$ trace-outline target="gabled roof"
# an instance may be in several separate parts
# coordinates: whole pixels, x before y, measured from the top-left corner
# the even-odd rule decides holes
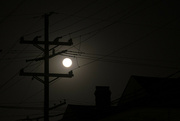
[[[131,76],[126,87],[118,104],[119,106],[123,105],[130,106],[170,106],[180,106],[179,102],[180,100],[180,79],[168,78],[149,77],[137,76]]]

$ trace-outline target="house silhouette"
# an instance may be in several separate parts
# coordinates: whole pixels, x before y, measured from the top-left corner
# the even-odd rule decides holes
[[[96,106],[78,105],[68,105],[67,109],[62,120],[63,121],[71,121],[73,120],[80,121],[84,120],[89,121],[153,121],[179,121],[180,119],[180,79],[172,78],[147,77],[141,76],[131,76],[124,90],[122,95],[118,100],[118,102],[116,106],[106,105],[101,106],[95,105]],[[102,89],[100,94],[103,95],[105,94],[108,97],[103,96],[100,97],[104,97],[104,101],[109,99],[109,94],[111,93],[107,94],[107,89],[103,94],[103,89]],[[101,88],[108,89],[108,87],[98,87]],[[103,101],[102,98],[101,101]]]

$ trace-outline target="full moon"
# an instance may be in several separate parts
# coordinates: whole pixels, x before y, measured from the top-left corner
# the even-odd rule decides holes
[[[70,67],[72,64],[72,60],[68,58],[65,58],[62,62],[65,67]]]

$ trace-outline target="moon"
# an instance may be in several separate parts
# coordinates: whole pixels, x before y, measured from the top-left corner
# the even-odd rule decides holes
[[[62,64],[66,67],[68,68],[69,67],[72,65],[72,60],[69,58],[65,58],[64,60],[63,58]]]

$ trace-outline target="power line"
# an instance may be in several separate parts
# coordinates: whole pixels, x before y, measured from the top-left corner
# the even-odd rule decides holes
[[[107,54],[92,61],[87,63],[80,66],[81,67],[86,66],[90,64],[100,60],[117,52],[125,48],[126,48],[131,45],[145,38],[153,33],[158,31],[159,29],[164,27],[165,26],[166,26],[170,23],[177,19],[178,17],[174,19],[173,19],[170,21],[169,21],[166,23],[160,26],[162,27],[158,28],[157,28],[150,32],[140,38],[130,42],[124,46],[121,47]],[[180,69],[176,67],[174,68],[174,67],[172,69]],[[79,69],[78,68],[80,67],[74,69],[73,70]]]
[[[108,20],[108,19],[112,19],[111,18],[116,16],[120,14],[118,13],[120,13],[122,12],[118,12],[117,14],[111,16],[107,18],[97,22],[86,27],[84,27],[78,30],[70,32],[70,33],[63,35],[61,36],[63,37],[67,36],[71,34],[78,33],[76,32],[82,31],[86,29],[99,24]],[[85,34],[80,35],[83,36],[84,36],[94,32],[99,31],[99,29],[95,30],[94,30]],[[95,13],[86,18],[81,20],[78,22],[77,20],[77,24],[78,23],[81,21],[86,19],[90,17],[91,16],[95,15]],[[110,7],[108,6],[105,7],[99,11],[95,12],[97,13],[104,10],[104,9]],[[42,28],[41,30],[37,30],[37,31],[30,33],[32,34],[40,31],[43,30]],[[112,5],[117,2],[118,2],[120,1],[115,1],[111,4],[109,5]],[[58,30],[56,30],[50,33],[53,33],[60,30],[59,28]],[[68,25],[68,27],[72,26],[75,24],[71,25]],[[134,10],[130,10],[133,12],[134,12]],[[123,17],[126,16],[125,14]],[[136,6],[135,10],[137,8]],[[149,7],[145,8],[146,9]],[[142,2],[144,2],[143,0]],[[62,27],[61,29],[63,29]],[[119,23],[119,20],[118,21]]]
[[[15,121],[22,121],[31,120],[35,120],[44,119],[44,116],[38,116],[40,117],[30,118],[28,117],[23,119],[17,120]],[[65,114],[63,113],[57,113],[59,114],[49,115],[49,118],[55,117]]]
[[[144,8],[138,11],[134,11],[139,8],[140,5],[135,6],[131,6],[131,8],[133,8],[132,10],[127,12],[126,14],[122,16],[117,20],[116,20],[111,23],[104,26],[100,28],[89,32],[84,34],[79,35],[79,36],[73,37],[74,39],[79,37],[80,35],[81,37],[86,35],[94,33],[94,34],[87,38],[88,39],[82,40],[82,41],[78,43],[73,45],[73,46],[68,49],[68,50],[86,41],[90,39],[102,31],[113,25],[118,23],[121,22],[121,21],[126,19],[133,15],[136,15],[134,14],[149,8],[160,2],[159,0],[158,2],[154,3],[154,4],[147,7],[148,6],[144,7],[143,5]],[[93,26],[101,23],[102,22],[98,22],[93,24],[92,24],[86,27],[84,27],[78,30],[72,32],[68,34],[62,35],[62,37],[67,36],[70,34],[74,34],[75,33],[86,29]],[[108,19],[109,19],[115,15],[113,15],[107,18]],[[144,3],[144,0],[141,1],[143,2],[140,4],[144,5],[142,3]],[[128,14],[132,14],[130,15],[128,17]]]
[[[68,50],[82,43],[83,42],[87,41],[88,40],[96,35],[103,30],[113,25],[118,23],[119,22],[123,20],[122,18],[121,18],[117,20],[99,29],[94,30],[84,34],[85,35],[79,35],[82,36],[93,33],[95,34],[92,35],[86,39],[82,41],[81,42],[76,44],[68,49]],[[158,2],[157,2],[150,6],[149,7],[145,7],[143,10],[147,9],[147,8],[151,7],[160,2],[159,0]],[[87,28],[82,28],[76,31],[73,32],[76,32]],[[125,19],[127,18],[131,16],[126,17],[126,15],[122,16],[126,18],[123,19]],[[133,13],[133,15],[136,13],[140,12],[139,11],[135,11],[137,12]],[[73,37],[75,38],[79,37],[78,35],[77,37]],[[157,28],[157,29],[161,29],[159,28],[161,27]],[[64,35],[62,36],[66,36],[68,35]],[[72,31],[71,35],[73,33]],[[132,11],[134,11],[133,9]],[[141,9],[140,11],[142,11]],[[96,22],[95,24],[97,24]],[[97,32],[95,33],[93,32]]]
[[[19,43],[19,39],[17,39],[10,47],[2,56],[2,58],[5,58],[14,47],[15,49],[16,44]],[[23,49],[16,54],[15,57],[11,58],[14,59],[28,48],[26,47],[28,46],[24,47],[24,49]],[[33,25],[29,27],[24,33],[24,34],[28,32],[27,31],[31,29],[40,19],[36,21],[34,22],[36,23],[31,24]],[[6,67],[7,69],[7,66],[11,65],[9,64],[5,65],[4,66],[1,70],[5,69]]]
[[[78,23],[91,17],[92,16],[93,16],[99,13],[107,8],[112,6],[114,4],[120,1],[118,0],[114,1],[113,3],[109,4],[101,9],[90,15],[89,16],[82,19],[73,23],[74,24],[68,25],[67,26],[60,29],[55,30],[49,33],[51,33],[51,34],[60,30],[62,30],[66,28],[70,27]],[[71,34],[73,34],[83,30],[99,24],[103,22],[105,22],[109,19],[113,19],[111,18],[114,17],[120,14],[122,12],[119,12],[114,15],[110,16],[107,18],[97,22],[86,27],[84,27],[80,29],[69,33],[64,35],[62,35],[62,37],[67,36]],[[30,35],[41,31],[44,29],[40,29],[38,30],[33,32],[26,35],[24,36]],[[57,24],[56,23],[52,23],[54,24],[50,25],[50,27],[53,25]],[[77,13],[81,11],[76,11],[78,12],[74,12]],[[82,36],[86,35],[88,34],[85,34]],[[75,14],[70,14],[73,15]],[[96,1],[98,0],[94,0]],[[95,31],[97,31],[96,29]]]
[[[88,7],[89,6],[93,4],[99,0],[95,0],[90,3],[81,8],[73,13],[64,18],[60,20],[55,22],[56,23],[51,24],[50,27],[58,23],[68,19],[69,18],[74,15],[82,11]],[[44,28],[42,28],[40,29],[35,31],[27,34],[24,36],[28,36],[33,34],[44,30]],[[58,14],[58,12],[54,12],[52,13]],[[56,11],[58,10],[54,10],[52,11]]]
[[[158,59],[153,59],[143,58],[129,57],[117,56],[109,55],[107,59],[106,57],[107,60],[112,60],[116,61],[116,60],[118,61],[120,59],[124,59],[128,60],[126,59],[131,60],[142,61],[157,62],[162,62],[171,63],[175,63],[175,61],[166,60]],[[71,51],[68,51],[62,55],[66,55],[68,56],[81,58],[81,57],[89,59],[97,59],[97,58],[105,56],[105,54],[90,53],[82,52]]]
[[[61,36],[63,37],[74,34],[75,33],[79,32],[92,27],[96,25],[98,25],[102,23],[102,22],[106,22],[107,20],[111,19],[116,16],[119,16],[121,12],[119,12],[117,13],[112,15],[108,17],[107,18],[92,24],[85,27],[83,27],[77,30],[71,32],[67,34]],[[121,21],[119,20],[122,19],[122,18],[127,16],[128,14],[132,12],[133,14],[134,10],[135,10],[139,7],[136,7],[135,5],[135,9],[134,7],[134,6],[131,6],[129,9],[134,8],[130,11],[129,11],[124,15],[119,18],[121,19],[116,20],[117,22]],[[91,33],[94,31],[98,31],[102,28],[99,29],[97,29],[90,32]],[[62,29],[58,29],[58,30],[52,32],[52,33],[58,31]],[[111,26],[111,24],[113,24],[115,21],[113,22],[110,24],[107,25]],[[109,6],[107,6],[103,9],[101,10],[103,10],[107,7]],[[95,15],[93,14],[91,15],[89,16],[91,16]],[[117,2],[119,1],[115,1],[115,3]],[[126,9],[125,12],[127,11]],[[144,2],[143,0],[142,2]],[[97,11],[96,13],[98,13]],[[103,28],[105,27],[101,27]],[[82,34],[81,36],[83,36]]]
[[[50,25],[51,26],[52,26],[67,19],[71,17],[72,16],[73,16],[80,12],[85,10],[86,9],[90,6],[94,4],[100,0],[93,0],[93,1],[84,6],[78,10],[64,18],[60,20],[59,20],[56,22]]]
[[[5,20],[6,22],[6,18],[7,19],[15,12],[20,8],[18,7],[21,7],[24,3],[26,0],[21,0],[19,4],[12,10],[11,11],[11,12],[2,19],[0,20],[0,24],[2,24]]]
[[[0,90],[1,89],[5,86],[13,79],[20,73],[18,72],[19,73],[15,73],[13,76],[0,86]]]
[[[44,88],[39,90],[38,91],[25,99],[20,103],[23,103],[28,100],[37,95],[43,92],[44,90]],[[56,81],[53,81],[51,84],[50,82],[50,86],[54,84],[57,80],[56,78]]]
[[[96,15],[109,7],[110,7],[118,2],[119,2],[121,1],[117,0],[115,1],[114,1],[110,4],[109,4],[101,9],[97,11],[92,14],[88,15],[90,16],[85,17],[80,20],[76,21],[75,22],[68,25],[62,28],[55,30],[50,33],[52,33],[65,29],[66,29],[75,25],[76,25],[76,24],[88,19],[93,16]],[[69,34],[71,34],[76,32],[72,32]],[[101,22],[105,20],[101,20],[100,22]],[[109,18],[111,18],[110,16]],[[99,23],[99,22],[98,21],[98,23]],[[54,25],[54,24],[53,23],[53,25]],[[89,28],[89,27],[88,26],[88,28]]]
[[[108,27],[115,23],[113,23],[105,27]],[[116,22],[115,22],[116,23]],[[104,28],[103,28],[104,29]],[[99,59],[98,59],[99,60]]]
[[[26,107],[22,106],[24,107],[16,106],[0,106],[0,108],[13,109],[21,109],[34,110],[43,110],[43,107]]]
[[[17,72],[9,79],[1,86],[0,85],[0,89],[1,89],[5,86],[12,81],[13,81],[14,78],[19,75],[19,71]],[[23,78],[19,79],[13,84],[7,88],[6,89],[6,90],[10,88],[15,85],[22,80],[22,79]],[[32,72],[33,71],[41,65],[42,64],[38,64],[35,68],[30,71]],[[32,63],[32,62],[28,63],[24,68],[25,68],[29,67]],[[38,56],[39,56],[39,55],[38,54]]]
[[[161,68],[176,69],[180,69],[177,67],[166,66],[154,64],[150,64],[139,62],[129,61],[125,60],[121,60],[117,59],[119,60],[113,59],[115,60],[111,59],[107,59],[101,58],[103,59],[96,60],[99,61],[111,63],[117,63],[126,64],[131,65],[129,64],[134,65],[142,66],[157,67]],[[99,58],[95,58],[83,57],[75,57],[78,58],[86,59],[91,60],[95,60]],[[80,65],[79,67],[81,67]]]

